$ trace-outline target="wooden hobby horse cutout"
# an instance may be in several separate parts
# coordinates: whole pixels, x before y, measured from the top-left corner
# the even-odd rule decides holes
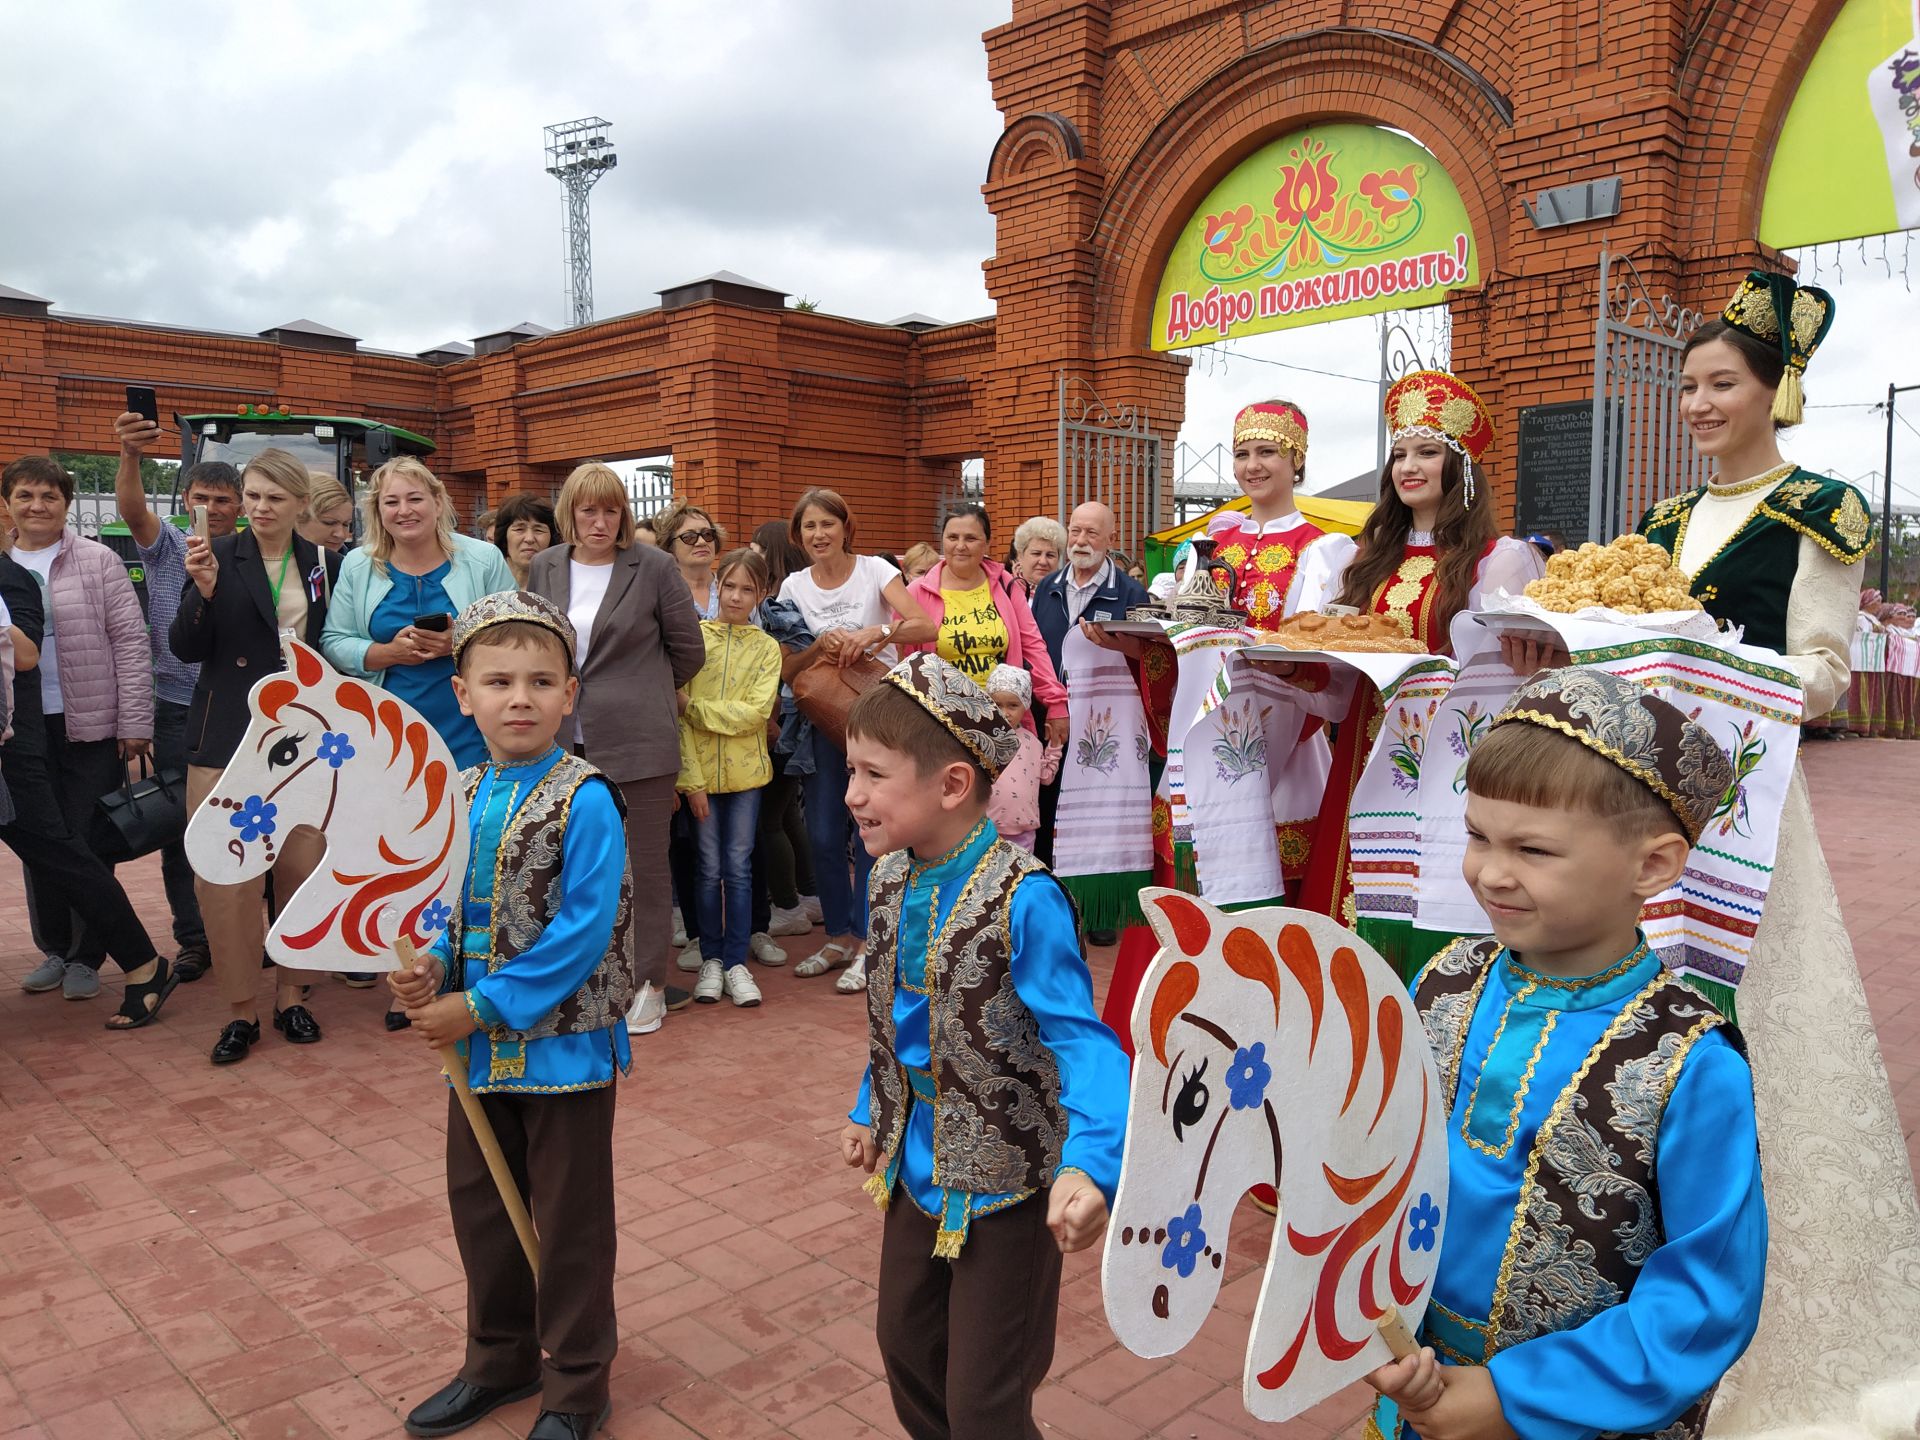
[[[1447,1151],[1437,1069],[1411,997],[1390,966],[1358,938],[1322,915],[1280,908],[1224,913],[1185,893],[1155,887],[1140,894],[1161,946],[1141,985],[1130,1025],[1136,1053],[1124,1162],[1103,1258],[1103,1286],[1109,1323],[1126,1348],[1148,1358],[1173,1354],[1193,1338],[1219,1294],[1233,1213],[1250,1186],[1267,1181],[1278,1190],[1279,1209],[1246,1354],[1242,1399],[1251,1414],[1264,1421],[1288,1420],[1412,1347],[1398,1316],[1416,1332],[1427,1305],[1445,1223]]]

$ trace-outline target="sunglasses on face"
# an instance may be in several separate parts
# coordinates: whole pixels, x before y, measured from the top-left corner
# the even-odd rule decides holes
[[[712,527],[681,531],[674,538],[675,543],[684,543],[689,545],[716,543],[717,533]]]

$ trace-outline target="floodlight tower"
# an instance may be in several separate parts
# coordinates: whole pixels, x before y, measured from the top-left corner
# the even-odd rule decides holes
[[[589,117],[544,127],[547,173],[560,180],[566,190],[568,290],[572,325],[589,324],[593,318],[589,200],[589,191],[602,176],[617,165],[617,156],[608,134],[610,123],[601,117]]]

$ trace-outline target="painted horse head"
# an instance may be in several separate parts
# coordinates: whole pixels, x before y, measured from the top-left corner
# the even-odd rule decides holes
[[[314,649],[289,640],[286,670],[258,681],[249,695],[251,723],[218,783],[189,823],[185,847],[194,872],[212,884],[232,884],[258,877],[273,865],[287,831],[307,825],[327,838],[325,859],[293,897],[279,897],[279,914],[266,943],[273,959],[298,968],[376,972],[397,965],[391,948],[402,935],[423,949],[450,923],[467,864],[470,838],[457,768],[444,740],[411,707],[373,687],[335,672]]]
[[[1191,1341],[1218,1297],[1234,1210],[1250,1186],[1267,1181],[1279,1191],[1279,1210],[1246,1355],[1242,1394],[1249,1413],[1262,1420],[1290,1419],[1392,1357],[1375,1325],[1391,1306],[1417,1329],[1437,1262],[1447,1185],[1447,1151],[1435,1064],[1411,997],[1385,961],[1344,929],[1319,914],[1275,908],[1227,914],[1175,890],[1149,889],[1141,897],[1161,946],[1142,983],[1131,1021],[1136,1054],[1124,1163],[1102,1263],[1107,1316],[1119,1340],[1144,1357],[1169,1355]]]

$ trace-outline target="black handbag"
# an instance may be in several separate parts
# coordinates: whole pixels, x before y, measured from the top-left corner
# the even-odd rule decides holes
[[[140,757],[138,780],[129,772],[123,786],[99,798],[89,838],[101,860],[114,865],[146,856],[182,838],[187,825],[186,774],[182,767],[153,772],[146,756]]]

